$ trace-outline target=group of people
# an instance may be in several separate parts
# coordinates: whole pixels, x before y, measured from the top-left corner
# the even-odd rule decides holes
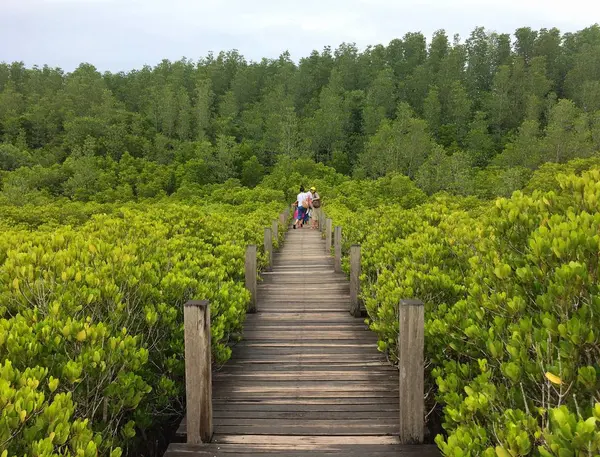
[[[321,207],[321,199],[314,186],[310,188],[310,192],[305,192],[304,186],[300,186],[300,191],[295,202],[293,204],[295,209],[293,229],[301,228],[311,221],[311,229],[318,229],[319,222],[322,218]]]

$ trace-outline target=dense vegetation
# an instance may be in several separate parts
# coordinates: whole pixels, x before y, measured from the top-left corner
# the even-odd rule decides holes
[[[276,217],[282,208],[282,193],[271,192],[272,201],[261,201],[260,190],[221,189],[221,197],[239,200],[235,207],[227,203],[191,204],[168,202],[149,204],[107,205],[60,203],[38,207],[0,207],[3,219],[0,253],[0,446],[3,456],[96,456],[98,451],[104,455],[119,456],[122,448],[132,446],[140,452],[146,442],[151,453],[154,441],[149,434],[159,423],[183,411],[183,350],[182,305],[189,298],[205,298],[211,301],[213,358],[217,364],[227,360],[231,352],[230,343],[238,339],[250,296],[243,284],[245,245],[261,242],[263,222]],[[267,261],[261,252],[259,265]]]
[[[345,231],[346,252],[351,243],[361,242],[363,251],[362,296],[369,314],[368,322],[379,337],[379,348],[395,360],[398,329],[397,307],[401,298],[418,297],[426,304],[426,329],[427,403],[433,416],[436,402],[443,407],[442,421],[448,436],[435,438],[445,456],[589,456],[600,454],[600,356],[598,274],[598,253],[600,249],[600,169],[597,159],[575,162],[557,169],[553,166],[543,167],[531,180],[532,189],[490,202],[439,195],[424,203],[416,187],[402,175],[391,179],[399,199],[387,190],[384,203],[370,205],[361,198],[349,198],[349,187],[326,210]],[[592,168],[578,176],[570,171]],[[373,183],[368,189],[377,192]]]
[[[334,167],[338,172],[359,177],[379,177],[392,170],[411,176],[428,194],[441,190],[484,196],[507,195],[524,184],[537,166],[547,161],[561,162],[587,156],[600,147],[600,27],[596,25],[575,33],[521,28],[514,35],[491,33],[477,27],[464,42],[449,39],[443,30],[435,33],[428,44],[421,33],[410,33],[385,45],[371,46],[361,52],[352,44],[343,44],[333,51],[328,47],[294,63],[286,52],[277,59],[248,62],[236,50],[194,61],[169,62],[124,73],[100,73],[88,63],[67,74],[51,67],[26,69],[22,63],[0,64],[0,170],[17,170],[3,176],[3,194],[14,203],[50,195],[108,202],[170,194],[181,188],[238,178],[253,187],[281,156],[310,158]]]
[[[167,62],[126,73],[101,73],[86,63],[71,73],[46,67],[26,69],[22,63],[0,65],[0,456],[119,456],[122,450],[138,453],[156,426],[182,406],[182,303],[189,298],[209,298],[211,303],[214,361],[225,362],[242,324],[248,299],[242,276],[244,245],[259,241],[263,227],[296,195],[299,184],[317,185],[329,216],[343,226],[347,244],[358,242],[363,246],[362,296],[380,347],[393,360],[398,328],[395,315],[400,297],[418,297],[426,302],[427,403],[447,431],[436,439],[446,456],[583,456],[600,454],[600,360],[598,284],[600,151],[600,27],[596,25],[575,33],[521,28],[511,37],[477,28],[464,43],[438,31],[428,44],[419,32],[359,52],[352,44],[313,53],[295,64],[286,53],[278,59],[247,62],[235,51],[192,61]]]

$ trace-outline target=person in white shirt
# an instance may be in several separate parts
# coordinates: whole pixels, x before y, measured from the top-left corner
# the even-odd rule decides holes
[[[300,187],[300,192],[297,196],[296,204],[297,206],[297,217],[292,228],[296,229],[298,225],[301,228],[307,213],[310,206],[310,201],[308,196],[303,186]]]

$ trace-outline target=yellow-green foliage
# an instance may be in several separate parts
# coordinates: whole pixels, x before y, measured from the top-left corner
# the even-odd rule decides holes
[[[395,357],[398,331],[397,309],[400,298],[418,297],[426,304],[426,350],[428,406],[433,406],[434,399],[443,406],[443,424],[449,435],[436,440],[445,456],[579,456],[598,455],[600,444],[600,301],[598,286],[600,239],[600,169],[593,169],[580,175],[556,175],[555,192],[534,191],[528,195],[519,192],[491,203],[440,196],[412,209],[388,205],[352,211],[340,201],[332,202],[327,211],[343,229],[350,242],[362,243],[362,297],[368,310],[370,326],[379,336],[379,348]]]
[[[60,224],[69,210],[69,204],[63,205],[52,221],[51,206],[44,211],[27,206],[13,213],[13,228],[5,223],[0,241],[0,448],[8,457],[26,455],[49,457],[59,455],[94,457],[97,452],[118,457],[119,447],[130,444],[137,432],[148,428],[161,416],[168,414],[174,401],[182,396],[183,365],[182,306],[187,299],[209,299],[211,304],[213,358],[218,363],[226,362],[231,352],[229,343],[239,337],[249,298],[243,279],[245,246],[251,243],[261,245],[264,227],[277,217],[282,205],[278,202],[255,204],[251,195],[239,206],[217,203],[194,206],[179,203],[139,204],[106,207],[108,214],[99,213],[98,206],[73,205],[75,227]],[[85,223],[80,218],[84,213],[95,214]],[[266,258],[261,254],[258,265],[263,266]],[[6,215],[13,210],[2,208]]]

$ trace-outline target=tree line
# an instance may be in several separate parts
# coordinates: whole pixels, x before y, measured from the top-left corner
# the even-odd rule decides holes
[[[533,170],[545,162],[564,162],[577,157],[588,157],[600,150],[600,28],[597,24],[574,33],[562,33],[557,29],[518,28],[513,36],[476,28],[464,42],[456,34],[452,39],[441,29],[428,40],[422,33],[409,33],[384,45],[369,46],[361,52],[353,43],[313,52],[295,63],[286,51],[279,58],[250,62],[235,50],[192,60],[167,61],[127,72],[102,73],[86,62],[70,73],[49,66],[28,68],[21,62],[0,64],[0,161],[5,196],[64,195],[85,201],[102,192],[102,199],[147,197],[173,193],[177,188],[223,182],[233,177],[252,187],[282,158],[311,158],[357,178],[376,178],[394,170],[407,175],[429,194],[441,190],[484,196],[507,193],[527,182]]]

